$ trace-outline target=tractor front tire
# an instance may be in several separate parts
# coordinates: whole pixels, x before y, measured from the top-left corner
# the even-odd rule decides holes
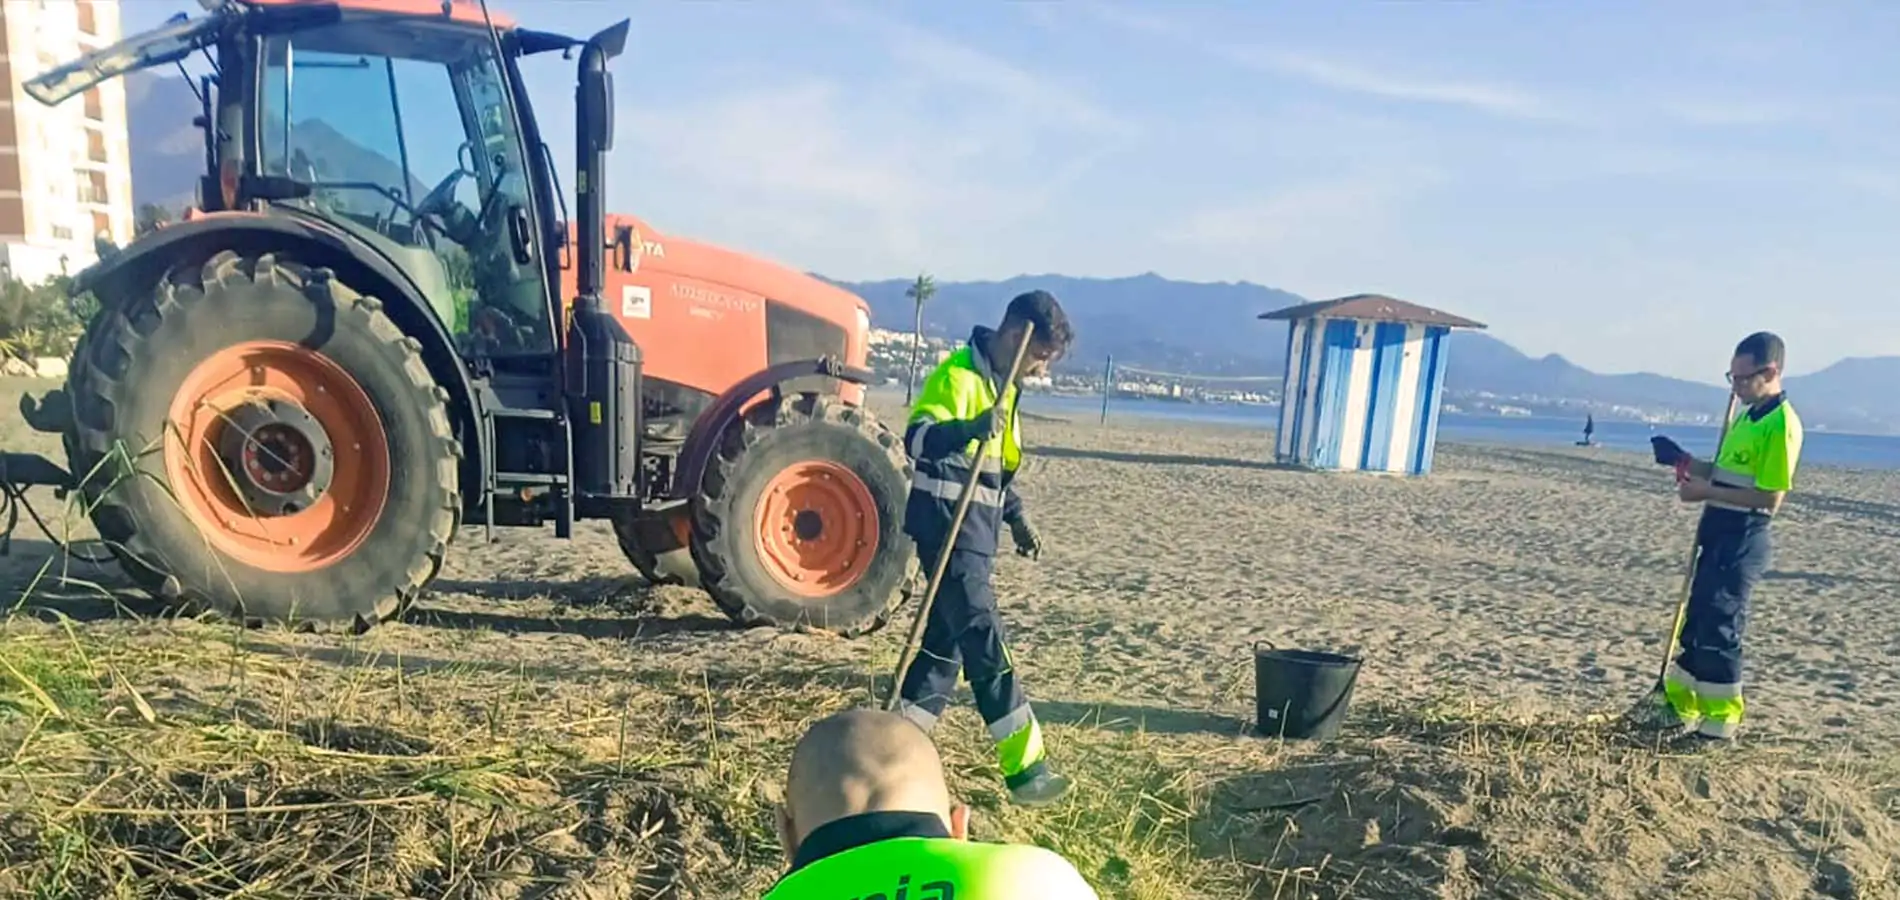
[[[911,542],[901,529],[910,467],[899,440],[862,408],[810,392],[758,405],[726,431],[695,498],[691,550],[704,587],[724,612],[741,623],[818,628],[853,638],[881,628],[915,589],[916,561]]]
[[[140,295],[123,298],[95,318],[69,381],[74,419],[68,450],[97,530],[134,581],[172,607],[208,611],[245,621],[320,626],[345,624],[359,631],[400,614],[438,572],[461,516],[457,444],[448,419],[446,391],[433,383],[415,340],[402,334],[378,302],[335,280],[332,273],[268,255],[247,257],[226,251],[197,266],[180,268]]]
[[[616,516],[612,521],[615,535],[621,549],[636,570],[652,585],[680,585],[696,588],[701,587],[699,571],[690,551],[690,526],[687,522],[689,514],[684,508],[659,512],[645,512],[629,515]],[[686,527],[677,527],[676,522]]]

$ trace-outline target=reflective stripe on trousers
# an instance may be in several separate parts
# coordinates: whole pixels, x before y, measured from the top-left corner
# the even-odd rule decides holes
[[[1698,681],[1679,665],[1672,665],[1664,680],[1664,689],[1670,705],[1678,717],[1687,724],[1694,724],[1698,733],[1712,737],[1726,738],[1734,736],[1745,715],[1745,703],[1739,683],[1724,684]]]
[[[1041,773],[1045,752],[1039,724],[1030,705],[1026,701],[1002,719],[986,724],[991,738],[995,742],[999,767],[1004,775],[1007,786],[1014,787],[1032,779]]]
[[[1026,702],[1002,718],[987,724],[987,730],[996,747],[999,768],[1005,776],[1006,785],[1014,786],[1035,777],[1045,756],[1045,751],[1039,724],[1030,705]],[[940,719],[940,715],[922,705],[906,700],[900,700],[897,713],[930,734]]]

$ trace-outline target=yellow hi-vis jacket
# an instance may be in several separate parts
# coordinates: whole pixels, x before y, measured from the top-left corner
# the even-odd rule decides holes
[[[978,326],[964,346],[955,351],[932,371],[914,402],[906,432],[906,446],[913,463],[912,487],[907,500],[905,527],[911,537],[934,552],[947,534],[959,496],[974,466],[980,469],[978,484],[954,549],[994,555],[1003,523],[1020,513],[1020,500],[1008,486],[1021,462],[1021,430],[1017,408],[1019,389],[1003,383],[1008,374],[981,351],[993,330]],[[981,440],[973,421],[998,403],[1004,424],[1002,435],[979,460]]]

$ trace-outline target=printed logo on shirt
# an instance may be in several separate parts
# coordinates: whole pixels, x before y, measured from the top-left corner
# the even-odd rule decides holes
[[[914,894],[910,887],[911,876],[905,875],[899,878],[894,892],[888,894],[880,891],[865,895],[851,897],[850,900],[955,900],[956,894],[955,885],[947,881],[934,881],[919,886]]]

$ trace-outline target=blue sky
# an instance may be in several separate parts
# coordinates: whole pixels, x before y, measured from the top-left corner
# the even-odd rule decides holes
[[[493,0],[531,26],[584,34],[630,15],[634,36],[615,67],[620,111],[610,202],[668,231],[709,239],[838,277],[1001,278],[1030,271],[1110,277],[1152,271],[1183,280],[1250,280],[1318,298],[1375,290],[1482,319],[1498,336],[1533,354],[1557,352],[1599,371],[1647,370],[1715,382],[1741,334],[1768,327],[1789,339],[1793,372],[1811,371],[1844,356],[1900,353],[1900,3],[1537,3],[1467,0],[1309,4],[1036,0],[947,4],[716,0]],[[549,58],[530,70],[560,160],[571,161],[571,63]],[[128,29],[192,5],[172,0],[125,0]]]

